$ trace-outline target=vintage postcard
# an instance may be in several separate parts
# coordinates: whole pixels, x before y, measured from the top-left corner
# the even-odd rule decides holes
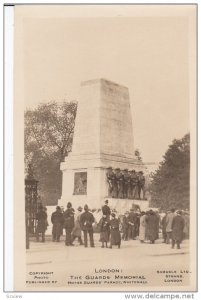
[[[197,288],[197,263],[196,130],[197,76],[196,72],[197,8],[196,4],[168,5],[14,5],[14,12],[14,172],[14,291],[153,291],[195,292]]]

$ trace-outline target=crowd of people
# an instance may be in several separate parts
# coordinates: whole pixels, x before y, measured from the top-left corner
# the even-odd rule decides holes
[[[161,214],[156,210],[149,209],[149,210],[145,212],[138,209],[132,208],[123,215],[118,215],[116,211],[110,209],[108,201],[107,199],[101,210],[101,219],[97,222],[93,214],[90,210],[87,204],[85,204],[83,209],[80,205],[76,212],[69,201],[67,205],[67,208],[63,213],[61,207],[57,206],[56,211],[52,213],[51,217],[52,227],[52,238],[53,242],[59,242],[64,228],[66,237],[65,242],[65,246],[74,246],[73,242],[77,239],[80,245],[88,246],[88,236],[90,247],[94,247],[94,225],[95,223],[100,235],[101,247],[111,248],[116,245],[119,249],[121,245],[121,240],[125,241],[138,239],[142,243],[149,243],[154,244],[157,239],[159,239],[159,232],[162,231],[163,243],[169,244],[171,243],[172,249],[176,245],[178,250],[183,239],[189,238],[189,212],[173,209],[169,210],[165,213]],[[45,232],[47,228],[47,214],[41,206],[39,210],[36,216],[37,221],[36,234],[37,241],[39,241],[39,236],[41,233],[42,242],[45,242]],[[84,239],[83,242],[82,235]]]

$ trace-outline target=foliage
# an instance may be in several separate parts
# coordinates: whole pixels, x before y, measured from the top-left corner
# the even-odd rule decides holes
[[[152,194],[151,206],[158,207],[162,209],[166,209],[175,208],[184,209],[189,208],[189,204],[190,168],[190,134],[186,134],[182,139],[175,139],[168,149],[164,156],[164,160],[160,164],[159,169],[153,174],[151,186],[151,196]]]
[[[77,106],[76,102],[64,102],[60,104],[54,102],[50,102],[46,104],[40,104],[36,109],[27,109],[25,113],[25,165],[27,168],[28,163],[32,163],[35,177],[39,182],[39,191],[43,204],[56,204],[61,195],[62,174],[60,170],[60,162],[64,160],[65,156],[71,151],[74,129]]]

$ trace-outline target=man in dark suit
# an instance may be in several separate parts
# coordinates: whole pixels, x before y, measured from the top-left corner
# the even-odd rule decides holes
[[[172,248],[174,248],[176,242],[177,246],[177,249],[180,249],[180,244],[182,240],[183,236],[183,231],[185,223],[183,218],[182,216],[182,212],[177,210],[176,215],[173,219],[172,224]]]
[[[64,223],[64,227],[66,231],[66,238],[65,245],[68,246],[75,246],[72,243],[72,235],[71,237],[72,230],[74,226],[74,208],[73,210],[72,205],[69,201],[67,205],[67,210],[63,213]]]
[[[90,244],[91,247],[94,247],[93,230],[93,226],[92,226],[95,221],[93,214],[90,212],[89,211],[89,210],[87,203],[84,207],[84,210],[85,212],[81,214],[80,219],[81,229],[83,230],[84,236],[84,246],[87,247],[88,245],[87,233],[89,234]]]
[[[53,225],[52,232],[52,237],[53,241],[59,242],[60,240],[60,236],[62,235],[64,219],[63,216],[63,212],[62,214],[60,206],[57,206],[56,209],[56,211],[52,213],[51,220],[51,221]]]
[[[110,217],[111,211],[109,205],[108,207],[109,201],[107,200],[105,200],[105,205],[102,207],[102,211],[103,215],[106,215],[108,220],[110,219]]]

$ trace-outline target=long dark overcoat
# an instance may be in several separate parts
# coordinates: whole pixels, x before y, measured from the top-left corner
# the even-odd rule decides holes
[[[47,216],[46,212],[42,211],[39,211],[36,215],[37,224],[36,231],[39,233],[44,233],[47,229],[48,222],[47,221]]]
[[[67,208],[67,209],[63,214],[64,222],[64,226],[63,224],[64,228],[65,228],[69,230],[72,230],[74,226],[74,214],[72,208]]]
[[[108,242],[109,240],[110,229],[109,226],[109,221],[105,218],[102,217],[98,225],[100,229],[100,241],[103,242]]]
[[[183,231],[185,223],[183,217],[178,215],[176,216],[175,216],[172,222],[172,239],[176,241],[182,241],[183,235]]]
[[[95,221],[94,217],[92,213],[88,211],[85,211],[85,212],[81,214],[80,219],[81,228],[83,231],[87,231],[92,230],[93,232],[93,226],[92,226]]]
[[[53,235],[62,235],[63,229],[64,218],[63,217],[63,213],[58,211],[54,211],[56,212],[53,212],[51,217],[51,221],[53,225],[52,232]]]
[[[147,226],[146,225],[147,231],[147,239],[151,241],[155,241],[157,239],[158,235],[158,217],[154,214],[150,214],[147,218],[146,220]]]
[[[110,220],[110,227],[111,241],[111,245],[120,245],[121,241],[121,237],[119,229],[119,220],[115,218],[115,219]]]

